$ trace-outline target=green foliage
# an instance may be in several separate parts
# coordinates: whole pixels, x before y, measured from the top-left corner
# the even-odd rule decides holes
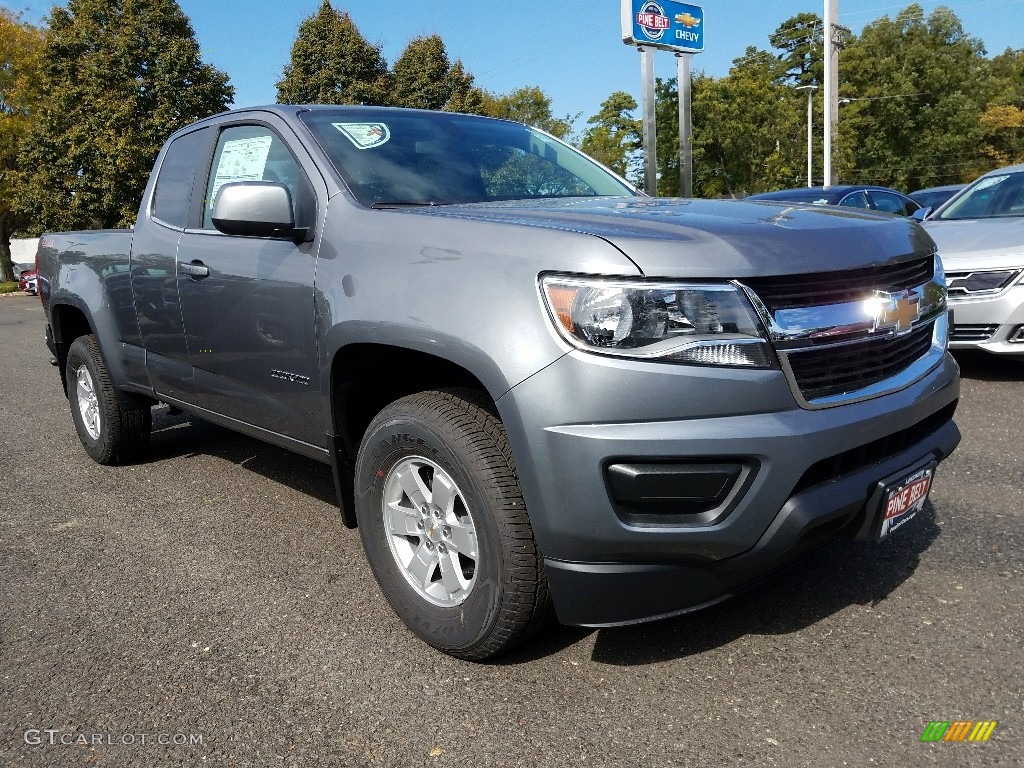
[[[782,23],[768,38],[772,48],[782,51],[777,57],[784,68],[786,81],[793,85],[821,84],[823,79],[823,48],[822,37],[823,21],[818,15],[811,13],[801,13]]]
[[[782,84],[786,66],[768,52],[748,48],[744,56],[734,62],[729,77],[717,79],[699,75],[693,79],[691,97],[693,122],[694,192],[698,197],[738,196],[799,183],[801,166],[799,159],[804,148],[801,138],[803,96]],[[679,194],[678,124],[677,90],[674,80],[662,84],[659,94],[659,194]]]
[[[635,153],[642,147],[642,121],[631,115],[638,105],[634,98],[622,91],[611,94],[601,105],[600,111],[588,120],[590,127],[584,132],[581,149],[595,159],[622,176],[636,175],[636,160]]]
[[[482,106],[482,113],[489,116],[512,120],[541,129],[559,138],[566,138],[571,131],[576,116],[554,117],[551,110],[551,100],[538,86],[518,88],[505,95],[499,96],[488,93],[483,93]]]
[[[841,94],[851,96],[853,109],[843,108],[839,120],[853,130],[855,167],[841,173],[844,180],[859,183],[878,183],[909,189],[971,179],[990,166],[990,160],[979,151],[984,136],[980,118],[984,111],[988,70],[981,41],[967,35],[953,11],[941,6],[925,19],[920,5],[912,4],[892,18],[884,17],[865,27],[860,38],[841,53]]]
[[[224,73],[202,62],[192,28],[175,0],[69,0],[66,8],[53,7],[39,84],[42,94],[20,156],[18,208],[31,219],[30,232],[125,226],[133,222],[152,164],[168,135],[178,128],[226,108],[234,94]]]
[[[379,45],[372,45],[360,33],[348,13],[336,11],[328,0],[323,0],[319,10],[302,22],[292,47],[290,60],[277,84],[277,98],[280,103],[297,104],[349,104],[386,105],[391,103],[392,79]]]
[[[427,37],[417,37],[412,40],[394,64],[392,71],[394,85],[392,105],[398,106],[425,109],[475,113],[482,110],[483,92],[473,86],[473,76],[467,73],[461,60],[451,64],[443,41],[437,34]]]
[[[0,283],[0,294],[16,293],[19,289],[19,282],[5,281]]]
[[[450,91],[448,100],[444,106],[444,111],[485,115],[484,106],[485,95],[483,90],[474,86],[474,76],[465,71],[462,61],[458,59],[448,72]]]
[[[394,105],[422,109],[439,110],[444,108],[451,96],[451,85],[449,79],[451,67],[445,46],[441,38],[436,35],[426,37],[418,37],[411,40],[401,55],[395,62],[393,67],[394,85]]]
[[[15,186],[19,152],[30,123],[32,110],[39,98],[38,76],[42,62],[40,57],[45,37],[44,31],[20,20],[19,16],[0,7],[0,281],[14,279],[10,248],[10,237],[20,223],[13,209],[17,194]]]
[[[980,120],[984,136],[983,152],[996,167],[1024,162],[1024,50],[1008,50],[993,59],[989,68],[991,93],[988,105]]]

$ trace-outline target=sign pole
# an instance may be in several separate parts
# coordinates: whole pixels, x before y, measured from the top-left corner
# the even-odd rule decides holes
[[[622,39],[625,44],[637,47],[641,54],[643,143],[645,191],[654,198],[657,194],[656,121],[656,102],[654,64],[654,50],[670,51],[678,55],[679,130],[679,142],[680,192],[687,197],[692,197],[692,130],[690,55],[704,51],[704,13],[702,7],[672,0],[621,0],[620,8]]]
[[[639,48],[641,55],[642,98],[643,128],[643,139],[645,190],[652,198],[657,196],[656,124],[655,95],[654,51],[651,47]]]
[[[677,54],[677,85],[679,104],[679,144],[680,192],[683,197],[688,198],[693,197],[692,160],[692,130],[691,83],[690,60],[693,54]]]

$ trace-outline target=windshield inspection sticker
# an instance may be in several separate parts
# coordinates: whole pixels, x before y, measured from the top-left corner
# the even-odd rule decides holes
[[[386,143],[390,138],[390,131],[384,123],[331,123],[334,127],[342,133],[359,149],[369,149],[378,147]]]

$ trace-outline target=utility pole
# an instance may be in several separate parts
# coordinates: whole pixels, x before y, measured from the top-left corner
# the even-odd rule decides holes
[[[812,188],[813,184],[813,95],[819,86],[812,84],[808,84],[796,87],[796,91],[802,91],[806,92],[808,97],[807,102],[807,186]]]
[[[841,39],[841,31],[836,23],[838,15],[838,0],[824,0],[824,28],[823,32],[824,50],[824,147],[823,182],[825,189],[838,181],[832,166],[832,145],[833,133],[838,124],[838,62]]]

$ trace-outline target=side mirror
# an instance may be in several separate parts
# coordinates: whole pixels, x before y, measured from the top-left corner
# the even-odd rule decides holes
[[[932,211],[932,207],[924,207],[916,210],[911,214],[911,218],[916,221],[923,221]]]
[[[278,182],[258,181],[225,183],[218,191],[211,217],[212,222],[218,231],[228,235],[301,239],[305,237],[307,229],[297,230],[295,226],[290,192],[286,186]]]

